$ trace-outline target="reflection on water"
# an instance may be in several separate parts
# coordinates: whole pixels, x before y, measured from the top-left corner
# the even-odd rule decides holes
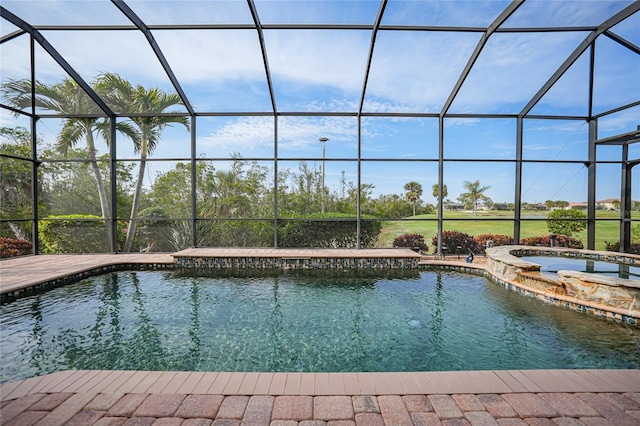
[[[124,272],[108,274],[1,306],[2,333],[0,337],[2,382],[68,369],[114,369],[215,371],[420,371],[549,368],[640,368],[640,332],[631,327],[568,311],[513,293],[483,278],[456,273],[431,272],[396,274],[281,272],[258,273],[254,271],[237,276],[226,272],[204,276],[166,272]]]

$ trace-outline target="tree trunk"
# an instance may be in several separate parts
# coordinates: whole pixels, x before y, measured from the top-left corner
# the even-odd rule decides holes
[[[113,245],[113,237],[110,224],[110,208],[104,184],[95,154],[96,152],[93,139],[93,135],[90,129],[87,129],[86,134],[86,139],[91,167],[96,182],[99,195],[102,218],[104,219],[108,247],[108,251],[111,252]]]
[[[130,221],[127,230],[127,236],[125,244],[122,251],[126,253],[130,252],[136,229],[136,220],[139,207],[146,164],[146,154],[141,154],[141,162],[140,162],[136,188],[134,195],[130,217]]]

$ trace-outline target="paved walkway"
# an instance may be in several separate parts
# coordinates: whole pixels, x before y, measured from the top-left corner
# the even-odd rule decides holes
[[[0,261],[0,295],[75,274],[114,265],[128,264],[149,265],[158,264],[169,265],[174,263],[172,254],[72,254],[66,255],[61,254],[57,255],[46,255],[26,256],[4,259]]]
[[[297,426],[528,425],[640,425],[640,370],[526,370],[521,371],[440,372],[420,373],[217,373],[109,371],[67,371],[0,386],[0,423],[4,425],[136,425],[229,426],[234,425]]]

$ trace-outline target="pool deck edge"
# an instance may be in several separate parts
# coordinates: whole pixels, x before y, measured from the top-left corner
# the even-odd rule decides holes
[[[190,372],[123,371],[89,370],[68,370],[0,385],[0,401],[4,402],[30,395],[48,393],[97,394],[105,393],[118,394],[138,393],[151,394],[187,394],[232,395],[268,395],[272,396],[291,395],[322,396],[465,394],[556,393],[640,393],[640,370],[585,369],[581,370],[507,370],[377,373],[320,373]]]

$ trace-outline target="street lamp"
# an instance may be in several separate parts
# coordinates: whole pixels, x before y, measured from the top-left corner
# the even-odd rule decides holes
[[[321,137],[320,136],[319,141],[322,145],[322,183],[321,206],[321,212],[324,213],[325,211],[325,204],[324,200],[325,194],[325,150],[326,146],[325,143],[329,141],[329,138],[325,137]]]

